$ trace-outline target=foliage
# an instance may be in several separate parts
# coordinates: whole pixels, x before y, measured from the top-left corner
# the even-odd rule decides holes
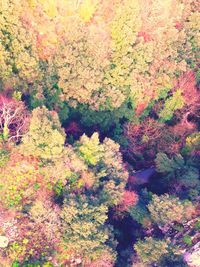
[[[19,142],[24,134],[28,131],[29,121],[29,113],[26,108],[23,102],[0,95],[0,132],[2,137],[4,141],[6,141],[13,142],[11,141]]]
[[[185,27],[187,34],[188,50],[190,51],[187,51],[188,59],[187,59],[192,68],[195,68],[198,64],[199,60],[198,59],[198,54],[200,49],[199,44],[199,38],[200,38],[198,30],[199,26],[199,14],[198,10],[194,10],[196,11],[190,13],[188,16],[186,21],[185,22]]]
[[[183,238],[183,242],[187,245],[192,245],[192,240],[190,236],[189,235],[185,235]]]
[[[148,209],[147,210],[147,205],[150,201],[152,198],[152,193],[147,191],[146,189],[142,190],[141,190],[137,204],[129,207],[129,213],[132,218],[138,223],[142,225],[144,228],[148,228],[151,224],[151,221]]]
[[[123,196],[124,191],[128,177],[128,174],[123,164],[122,157],[119,145],[110,139],[106,137],[103,143],[104,147],[103,164],[103,169],[105,173],[100,180],[100,185],[99,190],[102,186],[103,187],[103,191],[99,191],[100,198],[102,202],[107,202],[111,206],[117,205],[121,200]]]
[[[94,267],[113,267],[114,263],[114,259],[115,259],[114,255],[113,255],[107,251],[105,251],[99,258],[89,264],[90,263],[86,263],[85,266]]]
[[[0,192],[5,197],[1,199],[0,203],[4,206],[9,208],[15,206],[15,209],[21,209],[23,205],[30,203],[36,196],[37,192],[37,187],[35,187],[36,183],[41,184],[41,176],[38,170],[38,163],[36,159],[32,157],[25,157],[17,153],[12,153],[7,163],[6,168],[1,167],[0,180]]]
[[[186,139],[186,143],[185,147],[186,151],[192,153],[190,152],[199,151],[200,149],[200,133],[198,132],[195,133],[194,131],[194,133],[187,137]]]
[[[0,166],[1,168],[4,167],[9,160],[9,152],[6,150],[1,149],[0,152]]]
[[[136,36],[140,26],[139,7],[139,1],[124,1],[124,5],[117,8],[115,16],[111,25],[112,48],[113,52],[111,60],[110,68],[106,72],[104,84],[111,91],[115,92],[115,96],[116,97],[115,103],[118,104],[118,108],[125,100],[125,95],[124,93],[128,94],[130,89],[131,81],[131,71],[134,66],[134,61],[132,60],[133,46],[136,41]],[[110,98],[115,98],[111,94],[107,96]]]
[[[132,104],[130,100],[127,100],[118,108],[113,109],[112,111],[107,110],[103,110],[97,111],[87,108],[89,107],[84,105],[79,105],[76,109],[77,114],[81,119],[82,124],[86,127],[90,128],[94,125],[98,126],[101,130],[102,132],[106,132],[113,129],[113,126],[121,122],[122,121],[133,120],[135,119],[134,112]]]
[[[124,193],[121,203],[118,205],[117,210],[120,211],[128,211],[130,207],[134,207],[137,204],[138,200],[138,195],[134,192],[133,192],[126,190]]]
[[[64,239],[68,247],[74,251],[74,253],[79,253],[91,259],[95,259],[100,252],[105,249],[106,242],[109,238],[109,228],[105,224],[107,217],[108,208],[105,205],[95,206],[90,203],[83,197],[76,197],[75,199],[71,199],[65,202],[61,215],[62,219],[62,225],[64,233]]]
[[[109,138],[105,138],[102,144],[99,142],[99,138],[98,133],[95,133],[89,138],[84,134],[76,144],[75,148],[78,153],[79,157],[83,159],[88,166],[88,170],[93,172],[93,176],[89,175],[84,178],[90,178],[94,177],[96,183],[92,182],[92,188],[91,188],[98,197],[101,203],[106,203],[110,206],[117,205],[121,200],[123,196],[125,186],[127,181],[128,175],[123,165],[122,158],[121,154],[119,150],[119,145],[110,139]]]
[[[168,253],[168,245],[167,241],[154,239],[151,237],[146,237],[144,241],[138,241],[134,246],[135,249],[139,257],[144,264],[148,264],[159,263],[159,262],[164,255]]]
[[[79,14],[81,18],[82,18],[84,22],[89,22],[91,19],[96,9],[95,1],[90,0],[86,0],[80,5],[79,10]]]
[[[134,266],[184,266],[194,257],[196,259],[199,236],[198,229],[200,180],[199,179],[200,154],[199,137],[200,114],[199,73],[199,5],[198,0],[51,0],[3,0],[0,5],[0,242],[0,265],[5,267],[14,266],[31,267],[48,266],[93,267]]]
[[[89,138],[85,135],[82,136],[78,145],[78,150],[80,154],[80,155],[85,161],[88,165],[90,165],[94,166],[100,161],[102,157],[103,147],[99,142],[98,133],[94,133],[91,137],[92,138]]]
[[[50,255],[53,251],[54,247],[53,243],[58,242],[58,238],[57,231],[55,231],[59,225],[59,221],[56,216],[51,216],[56,214],[56,211],[52,209],[47,205],[45,205],[46,211],[47,214],[49,210],[49,220],[43,220],[42,222],[36,221],[31,220],[26,214],[17,212],[13,213],[13,211],[5,211],[1,212],[1,216],[0,227],[1,231],[7,236],[9,240],[9,244],[5,249],[1,250],[0,256],[3,261],[7,259],[11,263],[6,266],[12,266],[12,264],[19,264],[19,266],[28,266],[27,262],[33,263],[34,262],[38,264],[40,263],[40,259],[44,258],[44,256]],[[55,226],[55,229],[51,228]],[[42,265],[43,260],[41,260]],[[12,231],[9,229],[12,228]]]
[[[144,228],[149,225],[150,220],[148,211],[147,209],[143,203],[139,202],[136,206],[132,207],[129,208],[129,211],[130,215],[133,219],[134,220],[140,224],[143,225]]]
[[[67,26],[67,37],[65,42],[58,51],[52,63],[55,66],[58,77],[58,85],[63,91],[61,98],[69,102],[71,106],[76,106],[77,103],[89,104],[94,109],[99,109],[99,105],[105,100],[98,97],[103,78],[104,69],[108,64],[109,43],[108,36],[103,27],[101,30],[99,25],[91,27],[86,27],[78,17],[76,19],[76,27],[73,27],[73,32],[70,27],[70,24],[74,23],[74,19],[69,19]],[[100,38],[100,33],[103,37]]]
[[[128,140],[128,145],[126,151],[131,160],[135,162],[139,162],[144,165],[145,169],[148,166],[152,166],[156,155],[159,151],[161,153],[163,152],[172,155],[179,151],[180,147],[180,136],[173,132],[172,128],[168,127],[164,124],[150,117],[146,117],[141,123],[132,122],[134,123],[130,123],[125,124],[124,129],[124,134]]]
[[[1,4],[0,9],[1,15],[0,47],[0,58],[1,65],[1,79],[3,88],[11,88],[13,87],[18,90],[23,90],[28,87],[29,84],[33,84],[35,80],[39,79],[40,75],[39,70],[39,63],[38,58],[34,44],[34,38],[23,26],[22,20],[20,22],[20,16],[24,13],[23,9],[26,3],[22,4],[18,0],[12,1],[7,0]]]
[[[6,89],[14,81],[15,89],[34,94],[34,103],[50,104],[45,100],[47,95],[54,95],[55,85],[60,87],[61,91],[57,102],[67,101],[71,106],[75,106],[79,103],[88,105],[94,110],[112,110],[121,107],[129,98],[136,109],[137,114],[141,113],[154,98],[159,99],[162,88],[166,88],[170,91],[174,77],[185,70],[185,58],[179,59],[179,55],[184,43],[185,33],[174,26],[174,21],[179,21],[183,12],[183,8],[178,1],[175,6],[176,12],[171,13],[171,2],[162,4],[159,0],[154,3],[147,3],[149,22],[146,21],[146,15],[142,2],[136,1],[113,1],[113,7],[108,7],[106,1],[87,0],[74,2],[70,1],[41,1],[37,0],[25,2],[21,6],[19,0],[12,1],[7,0],[2,7],[2,24],[1,63],[3,82],[2,87]],[[197,27],[194,22],[195,14],[190,19],[190,23],[185,24],[188,35],[193,34]],[[159,10],[160,14],[158,19],[155,10]],[[144,88],[148,88],[148,94],[144,94]],[[155,30],[155,22],[157,22],[157,30]],[[106,14],[110,15],[109,20]]]
[[[176,109],[181,109],[184,105],[184,100],[182,96],[181,95],[181,90],[177,90],[173,95],[173,96],[167,99],[165,103],[164,107],[161,111],[159,115],[160,119],[165,122],[166,121],[170,120],[173,116],[174,111],[178,110]]]
[[[170,195],[167,194],[159,196],[155,195],[154,194],[152,200],[148,206],[147,206],[151,216],[152,220],[160,226],[163,227],[161,226],[169,225],[176,221],[177,222],[183,222],[191,218],[192,214],[194,214],[195,210],[195,208],[192,203],[188,201],[184,202],[180,201],[177,197],[168,196]]]
[[[30,122],[30,126],[28,134],[24,136],[22,141],[23,145],[22,147],[26,152],[26,154],[37,156],[43,159],[53,159],[58,157],[62,154],[64,146],[65,139],[64,132],[61,127],[59,122],[58,115],[54,112],[49,111],[44,107],[34,109],[32,113],[32,117]]]
[[[174,157],[170,159],[166,154],[162,153],[158,153],[155,160],[156,164],[157,171],[164,174],[164,179],[166,179],[177,185],[179,185],[179,187],[183,187],[183,190],[191,188],[195,188],[199,186],[200,182],[199,181],[199,177],[198,162],[197,162],[192,158],[185,159],[179,154],[175,155]],[[178,191],[178,186],[177,188],[177,193]]]
[[[162,173],[163,172],[172,172],[177,169],[179,169],[184,166],[185,163],[183,157],[180,155],[176,155],[175,157],[171,159],[164,153],[158,153],[156,159],[156,166],[158,171]]]

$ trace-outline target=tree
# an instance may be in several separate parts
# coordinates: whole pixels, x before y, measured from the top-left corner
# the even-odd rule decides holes
[[[179,200],[179,198],[170,196],[167,194],[159,196],[153,194],[152,200],[147,206],[151,216],[152,220],[156,223],[161,227],[162,227],[166,225],[170,225],[174,223],[172,222],[182,222],[186,221],[191,218],[195,211],[195,208],[192,203],[188,201],[184,202]]]
[[[109,206],[114,206],[118,204],[121,200],[123,196],[125,186],[128,178],[128,174],[123,165],[122,156],[119,150],[119,145],[110,139],[106,137],[103,142],[104,143],[100,143],[98,133],[95,133],[89,138],[85,135],[82,136],[75,146],[75,150],[78,154],[80,158],[84,159],[86,164],[88,165],[88,170],[93,172],[93,176],[95,180],[93,181],[91,189],[94,195],[98,198],[100,203],[104,203]],[[89,174],[88,178],[92,176]]]
[[[89,139],[85,134],[81,137],[79,142],[77,144],[77,148],[80,155],[85,161],[88,165],[95,166],[102,158],[104,149],[102,144],[100,144],[99,139],[98,133],[94,133]]]
[[[184,22],[184,27],[187,34],[187,38],[186,40],[187,42],[185,46],[185,51],[188,62],[188,63],[191,67],[192,68],[196,69],[197,68],[199,63],[199,59],[198,55],[200,50],[199,43],[200,38],[198,30],[199,28],[199,14],[198,9],[195,9],[196,3],[193,2],[195,2],[194,0],[191,4],[191,8],[195,8],[188,15]]]
[[[134,123],[130,122],[124,125],[124,134],[128,139],[129,145],[126,149],[126,151],[131,160],[138,163],[146,168],[148,166],[152,166],[156,155],[159,152],[164,152],[170,155],[173,155],[179,152],[181,145],[179,139],[181,137],[174,133],[172,127],[169,127],[163,123],[157,120],[148,117],[139,123]]]
[[[114,261],[115,259],[114,254],[113,256],[111,252],[110,254],[108,250],[107,250],[103,253],[102,254],[99,258],[95,260],[90,263],[87,263],[83,266],[88,267],[86,266],[91,267],[113,267],[114,265]]]
[[[80,18],[76,16],[76,23],[73,18],[69,18],[66,25],[67,36],[64,43],[57,52],[52,62],[56,69],[58,77],[58,85],[62,90],[63,92],[61,96],[63,100],[65,100],[69,102],[71,106],[76,106],[78,103],[87,104],[98,111],[101,104],[104,100],[101,94],[102,83],[104,76],[104,70],[109,63],[108,59],[109,53],[109,47],[108,34],[104,31],[99,26],[87,27],[83,23]],[[96,39],[96,43],[94,44],[92,39]],[[102,44],[101,35],[104,41]],[[97,51],[96,47],[100,47]]]
[[[165,103],[164,107],[159,114],[160,120],[165,122],[166,121],[170,120],[173,116],[174,111],[178,109],[181,109],[184,105],[184,99],[181,94],[181,90],[177,90],[173,95],[173,96],[167,99]]]
[[[135,249],[141,261],[145,264],[150,265],[154,263],[159,263],[161,259],[164,255],[168,254],[168,243],[167,241],[155,239],[151,237],[146,237],[143,241],[139,241],[134,245],[134,249]]]
[[[143,191],[142,189],[139,195],[139,199],[136,205],[132,206],[130,206],[128,211],[133,220],[142,225],[143,228],[149,228],[151,225],[151,220],[149,212],[147,208],[148,203],[149,203],[152,198],[152,193],[148,192],[145,188]]]
[[[89,0],[87,0],[83,1],[80,5],[79,9],[79,13],[80,17],[85,21],[83,22],[89,22],[93,16],[94,12],[95,13],[97,6],[96,8],[97,4],[97,2],[95,5],[95,1]]]
[[[156,167],[158,171],[158,172],[165,173],[173,172],[174,170],[179,169],[184,166],[185,162],[183,158],[180,154],[175,156],[175,157],[171,159],[164,153],[158,153],[155,161],[156,163]]]
[[[21,154],[17,151],[12,151],[10,155],[9,159],[5,167],[3,166],[1,167],[0,178],[0,193],[5,197],[0,199],[0,207],[9,208],[13,207],[17,210],[21,210],[26,205],[30,204],[37,196],[38,190],[43,187],[44,190],[45,186],[45,181],[43,181],[42,176],[39,171],[38,164],[38,160],[31,156],[25,156]]]
[[[11,141],[18,142],[19,142],[24,135],[28,130],[29,122],[29,118],[30,116],[23,102],[21,101],[0,95],[0,132],[4,141],[13,142]]]
[[[66,200],[61,214],[63,231],[63,236],[66,244],[68,248],[73,251],[74,254],[80,254],[83,260],[88,258],[93,260],[99,255],[107,248],[109,252],[109,247],[105,246],[110,237],[110,233],[109,228],[106,224],[108,208],[104,204],[100,205],[96,205],[89,201],[89,203],[85,196],[80,197],[76,196],[76,197]]]
[[[35,81],[40,79],[39,66],[39,60],[37,54],[36,48],[34,45],[34,35],[23,27],[23,23],[20,19],[22,15],[25,11],[25,1],[23,4],[17,0],[12,1],[6,0],[0,5],[0,10],[2,15],[0,21],[1,28],[0,33],[0,40],[1,38],[0,47],[0,69],[1,87],[6,90],[11,89],[15,89],[20,90],[24,92],[35,83]]]
[[[170,158],[164,153],[158,153],[155,160],[156,164],[157,171],[161,173],[163,173],[163,183],[168,182],[172,192],[179,193],[177,194],[184,193],[188,193],[191,198],[190,193],[192,193],[192,189],[197,191],[196,193],[198,194],[198,187],[200,186],[199,175],[198,164],[198,160],[197,163],[194,157],[184,158],[182,155],[178,154],[171,158]]]
[[[14,225],[16,234],[14,240],[10,240],[9,245],[4,253],[4,259],[6,255],[12,262],[19,262],[20,265],[23,266],[23,263],[30,262],[31,264],[31,259],[35,261],[39,260],[43,257],[50,257],[53,253],[55,243],[59,241],[53,236],[49,237],[48,234],[46,236],[46,230],[49,230],[44,225],[31,221],[27,216],[22,214],[18,214],[18,219],[16,216]]]
[[[195,132],[193,133],[186,138],[186,142],[185,149],[187,152],[187,153],[191,152],[190,153],[192,152],[195,153],[196,150],[197,154],[199,150],[200,152],[200,134],[199,132]]]
[[[130,207],[134,207],[137,204],[138,200],[138,196],[136,192],[133,192],[126,190],[123,195],[123,198],[121,202],[117,207],[117,211],[128,211]]]
[[[36,156],[46,160],[52,160],[57,158],[61,156],[63,151],[64,147],[65,138],[64,131],[61,127],[58,116],[55,111],[49,111],[44,107],[40,107],[42,108],[37,108],[33,110],[28,134],[22,138],[22,147],[23,151],[27,154]]]

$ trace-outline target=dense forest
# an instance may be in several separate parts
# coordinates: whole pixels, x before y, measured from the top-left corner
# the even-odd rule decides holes
[[[0,0],[0,267],[200,267],[200,61],[200,0]]]

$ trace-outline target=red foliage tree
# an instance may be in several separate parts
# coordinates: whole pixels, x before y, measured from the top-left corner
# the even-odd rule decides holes
[[[71,136],[70,135],[77,137],[80,137],[81,135],[82,133],[83,135],[83,130],[81,128],[78,124],[78,123],[73,121],[71,122],[70,122],[68,126],[65,128],[65,132],[67,136]]]
[[[156,140],[160,140],[162,133],[162,124],[159,123],[152,119],[147,118],[140,125],[136,124],[130,123],[125,126],[124,132],[129,141],[128,151],[125,152],[127,152],[129,157],[134,160],[148,153],[148,158],[151,162],[154,157],[156,153],[154,149]]]
[[[117,210],[122,211],[126,211],[130,208],[129,207],[136,205],[138,201],[138,196],[135,192],[131,191],[125,191],[122,199],[121,203],[118,205]]]
[[[129,139],[129,145],[125,152],[126,152],[131,161],[137,162],[138,166],[135,168],[141,168],[145,167],[146,168],[151,166],[154,164],[154,160],[157,152],[163,152],[172,155],[179,152],[181,145],[180,141],[181,137],[177,133],[173,131],[173,127],[170,127],[151,118],[146,118],[141,124],[137,124],[129,123],[125,126],[124,131],[125,136]]]
[[[200,93],[197,88],[196,85],[195,75],[194,71],[189,71],[185,73],[184,73],[179,79],[177,83],[176,88],[180,88],[182,90],[182,94],[184,98],[186,104],[184,109],[182,111],[183,115],[183,119],[184,119],[186,123],[188,119],[188,115],[193,114],[197,115],[200,114],[200,112],[198,112],[200,109]]]

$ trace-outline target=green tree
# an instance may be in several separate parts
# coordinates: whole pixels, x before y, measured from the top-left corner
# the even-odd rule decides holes
[[[52,160],[61,156],[64,148],[65,136],[64,131],[61,127],[57,113],[53,111],[49,111],[44,107],[39,107],[33,110],[28,134],[22,138],[22,148],[25,154],[33,155],[41,158],[47,160]]]
[[[66,246],[75,253],[77,253],[86,258],[94,259],[98,257],[105,248],[111,251],[111,247],[107,246],[106,243],[112,243],[110,239],[111,235],[110,227],[106,224],[108,209],[104,204],[98,205],[87,200],[86,196],[74,197],[74,199],[71,195],[70,199],[66,199],[61,213],[61,217],[63,232],[63,236]]]
[[[155,239],[151,237],[147,237],[143,240],[144,241],[140,240],[134,245],[134,249],[135,249],[141,261],[145,264],[150,265],[154,263],[159,263],[161,259],[164,255],[168,254],[168,245],[167,241]]]
[[[94,133],[90,138],[85,135],[85,134],[81,137],[79,142],[77,144],[77,148],[80,154],[80,155],[85,161],[88,165],[95,166],[101,159],[103,155],[103,151],[104,149],[102,144],[100,144],[99,139],[98,133]]]
[[[155,195],[152,196],[152,200],[147,206],[151,216],[152,220],[160,226],[162,227],[166,225],[169,225],[176,221],[177,222],[183,222],[191,218],[192,214],[194,213],[195,209],[192,203],[188,201],[184,202],[179,200],[179,198],[171,196],[167,194],[159,196]]]
[[[82,136],[75,146],[75,150],[80,158],[83,159],[88,167],[88,171],[90,171],[94,174],[95,180],[91,189],[93,193],[98,199],[99,203],[104,203],[109,206],[117,205],[122,198],[125,186],[128,178],[128,174],[123,165],[122,156],[119,150],[119,145],[112,140],[108,138],[104,139],[103,143],[100,143],[98,133],[94,133],[90,138],[85,135]]]
[[[163,173],[169,173],[174,172],[174,171],[183,167],[185,163],[184,159],[180,154],[175,156],[171,159],[164,153],[158,153],[156,156],[156,161],[155,159],[156,164],[156,168],[158,172]]]
[[[184,99],[181,94],[182,93],[180,89],[174,93],[172,97],[168,98],[165,102],[164,107],[159,114],[160,120],[163,122],[170,120],[172,118],[175,111],[182,108],[184,105]]]
[[[192,157],[190,158],[184,158],[182,155],[178,154],[171,158],[170,158],[164,153],[158,153],[155,160],[156,164],[157,171],[164,174],[163,182],[165,181],[164,180],[169,182],[178,184],[185,189],[195,188],[199,186],[200,184],[199,177],[198,162],[195,161]]]

